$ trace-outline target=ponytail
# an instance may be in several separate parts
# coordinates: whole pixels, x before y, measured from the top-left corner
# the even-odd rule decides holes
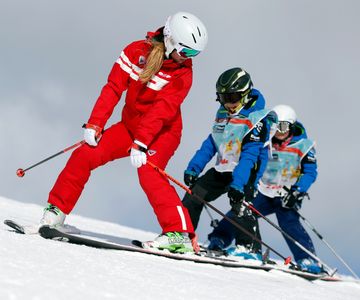
[[[151,40],[152,48],[147,58],[147,60],[145,66],[143,70],[139,75],[140,81],[143,83],[147,83],[152,77],[154,75],[159,71],[162,65],[164,60],[165,46],[163,42],[159,42],[154,40]]]

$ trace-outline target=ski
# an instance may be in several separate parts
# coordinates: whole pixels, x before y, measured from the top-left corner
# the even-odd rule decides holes
[[[299,276],[310,281],[319,279],[324,280],[329,276],[322,274],[314,274],[290,269],[285,266],[273,265],[251,260],[239,260],[234,257],[224,257],[208,256],[210,255],[202,250],[199,254],[189,253],[174,253],[163,250],[142,248],[142,242],[138,240],[129,240],[123,244],[107,241],[95,237],[80,235],[82,234],[70,234],[48,226],[41,226],[38,233],[45,239],[50,239],[74,244],[87,246],[101,249],[118,250],[142,253],[179,260],[190,261],[197,263],[210,264],[226,267],[237,268],[247,268],[268,271],[280,271]]]
[[[35,224],[28,225],[24,225],[16,221],[8,219],[6,219],[5,221],[4,219],[4,224],[8,226],[14,230],[14,232],[21,234],[28,234],[30,235],[39,234],[39,229],[41,225],[39,223]],[[73,234],[80,234],[80,230],[74,226],[66,224],[65,224],[61,227],[61,231]]]
[[[309,280],[317,280],[317,279],[325,281],[344,281],[344,280],[337,276],[331,275],[333,276],[331,276],[324,272],[324,273],[315,274],[295,269],[292,268],[283,264],[279,264],[279,263],[275,261],[270,259],[268,251],[265,251],[265,253],[263,256],[262,265],[267,266],[268,266],[273,270],[281,271],[287,273],[299,276]],[[241,258],[239,258],[235,256],[231,255],[226,255],[226,258],[233,259],[239,262],[248,261]]]
[[[261,262],[252,260],[245,260],[236,256],[230,255],[224,250],[209,250],[205,247],[201,247],[201,251],[205,253],[209,257],[213,257],[218,259],[223,258],[227,260],[237,261],[239,263],[246,263],[251,261],[259,264],[268,270],[276,270],[296,275],[304,278],[310,280],[315,280],[320,279],[326,281],[344,281],[337,276],[330,276],[325,273],[315,274],[303,271],[290,268],[287,266],[278,263],[274,261],[269,258],[270,250],[267,248],[263,255],[263,258]]]
[[[191,261],[199,263],[219,265],[227,267],[240,267],[239,263],[234,260],[219,258],[208,257],[189,253],[182,254],[178,253],[172,253],[164,250],[150,249],[145,249],[140,246],[140,240],[136,246],[130,239],[130,244],[120,244],[102,240],[93,237],[83,236],[80,234],[70,234],[48,226],[42,226],[39,230],[39,235],[46,239],[50,239],[74,244],[87,246],[102,249],[119,250],[143,253],[179,260]],[[241,266],[247,268],[267,270],[267,268],[265,267],[250,264]]]
[[[191,261],[196,263],[209,264],[232,268],[245,268],[262,270],[267,271],[277,271],[295,275],[310,281],[318,280],[334,282],[339,281],[347,281],[337,276],[329,276],[326,274],[314,274],[288,268],[287,266],[283,266],[276,263],[270,264],[258,261],[240,259],[235,256],[214,256],[203,249],[199,254],[189,253],[174,253],[164,250],[142,248],[142,241],[137,240],[123,239],[125,241],[121,243],[108,241],[94,236],[89,236],[85,235],[68,233],[53,227],[43,226],[39,230],[39,234],[44,238],[59,241],[101,249],[115,250],[135,252],[178,260]]]

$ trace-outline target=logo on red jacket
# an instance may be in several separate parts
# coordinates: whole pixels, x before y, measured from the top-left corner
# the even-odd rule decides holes
[[[156,154],[156,150],[149,149],[147,152],[149,156],[152,156]]]
[[[144,56],[140,56],[139,59],[139,65],[144,65],[146,62],[146,58]]]

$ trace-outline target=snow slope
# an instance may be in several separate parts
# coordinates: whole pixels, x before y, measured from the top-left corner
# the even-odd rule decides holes
[[[36,235],[20,235],[13,232],[2,223],[4,219],[13,219],[28,224],[39,221],[43,209],[37,205],[26,204],[0,197],[0,299],[166,299],[292,299],[360,299],[360,284],[353,282],[310,282],[295,276],[276,271],[267,272],[258,270],[225,268],[217,266],[198,264],[191,262],[171,260],[166,258],[122,251],[103,250],[46,240]],[[153,239],[156,234],[122,226],[117,224],[94,220],[70,214],[66,223],[74,225],[83,230],[99,234],[105,234],[114,241],[119,238]]]

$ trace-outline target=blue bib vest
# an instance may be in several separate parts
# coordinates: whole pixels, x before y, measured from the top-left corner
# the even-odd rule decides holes
[[[315,144],[312,140],[306,139],[302,139],[297,142],[289,145],[283,149],[280,150],[272,149],[272,157],[268,161],[267,165],[258,187],[260,192],[265,195],[271,197],[282,196],[284,195],[283,186],[290,188],[294,183],[296,183],[301,173],[301,161],[314,146]]]
[[[232,172],[237,165],[241,154],[242,141],[247,134],[253,130],[257,123],[267,116],[270,110],[266,109],[261,110],[250,113],[248,117],[242,115],[238,115],[229,117],[226,110],[221,107],[218,111],[212,130],[212,137],[215,143],[217,151],[217,158],[215,168],[218,172]]]

